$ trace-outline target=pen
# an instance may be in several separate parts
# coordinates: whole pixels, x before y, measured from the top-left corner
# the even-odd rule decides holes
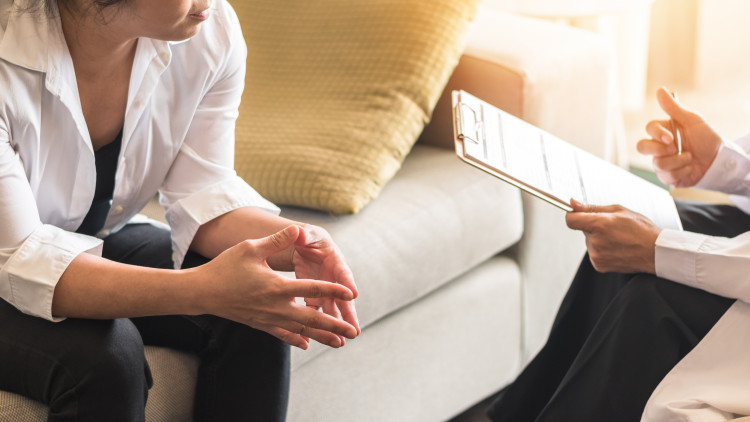
[[[677,146],[678,154],[682,154],[682,140],[681,133],[674,119],[670,119],[671,127],[673,136],[675,140]],[[677,101],[677,96],[673,91],[671,94],[675,101]]]

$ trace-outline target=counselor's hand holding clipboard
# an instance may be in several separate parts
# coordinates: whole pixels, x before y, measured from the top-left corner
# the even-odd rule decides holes
[[[588,205],[607,205],[618,204],[647,217],[659,227],[683,230],[674,202],[668,191],[564,141],[463,91],[453,91],[454,135],[456,154],[464,161],[567,211],[573,211],[568,202],[571,198]]]

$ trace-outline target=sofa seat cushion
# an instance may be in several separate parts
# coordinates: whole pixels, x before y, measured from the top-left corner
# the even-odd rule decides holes
[[[342,250],[354,274],[360,293],[357,303],[360,324],[364,327],[398,309],[411,303],[512,245],[520,239],[523,229],[522,209],[519,191],[503,182],[461,162],[452,151],[428,146],[416,145],[395,177],[384,188],[377,201],[372,202],[358,214],[342,216],[293,207],[283,207],[281,216],[326,227]]]
[[[443,421],[499,390],[516,377],[521,366],[521,276],[517,264],[512,258],[502,255],[490,259],[405,308],[390,314],[366,328],[362,335],[341,349],[328,351],[303,365],[298,363],[311,352],[293,349],[288,422],[324,421],[328,422]],[[462,422],[486,420],[476,414],[476,418],[461,418]],[[349,386],[343,393],[342,386]],[[337,397],[335,405],[330,402]]]

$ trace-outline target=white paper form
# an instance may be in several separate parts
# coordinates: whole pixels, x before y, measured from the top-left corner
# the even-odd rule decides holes
[[[647,217],[662,228],[682,229],[675,205],[668,191],[629,172],[568,143],[465,92],[461,91],[456,97],[457,101],[455,105],[460,122],[456,122],[456,142],[457,153],[462,159],[570,212],[569,200],[573,198],[585,204],[600,205],[618,204]]]

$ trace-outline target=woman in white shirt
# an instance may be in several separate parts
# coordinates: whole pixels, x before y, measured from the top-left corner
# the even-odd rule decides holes
[[[224,0],[0,0],[0,249],[0,388],[41,400],[50,406],[49,420],[142,421],[150,376],[143,354],[143,342],[195,352],[201,358],[194,410],[196,420],[284,420],[288,386],[288,344],[305,349],[311,339],[338,348],[360,332],[352,299],[358,294],[350,272],[335,244],[323,229],[277,217],[278,209],[255,192],[233,172],[234,126],[244,81],[246,49],[236,15]],[[158,192],[171,230],[137,220],[136,213]],[[284,279],[271,269],[295,271],[298,280]],[[294,297],[304,297],[308,306],[296,304]]]
[[[639,142],[639,151],[652,156],[658,178],[665,184],[681,187],[694,186],[729,193],[736,206],[677,202],[685,231],[661,229],[644,217],[618,206],[590,206],[571,201],[574,211],[566,215],[567,226],[584,232],[588,253],[561,306],[546,345],[490,409],[491,419],[501,421],[635,421],[722,421],[741,414],[750,414],[750,360],[746,359],[750,341],[750,313],[746,304],[750,302],[750,201],[750,136],[726,143],[701,116],[678,104],[665,88],[657,91],[657,99],[671,120],[653,120],[645,127],[650,137]],[[683,135],[682,151],[678,150],[672,131],[673,123]]]

